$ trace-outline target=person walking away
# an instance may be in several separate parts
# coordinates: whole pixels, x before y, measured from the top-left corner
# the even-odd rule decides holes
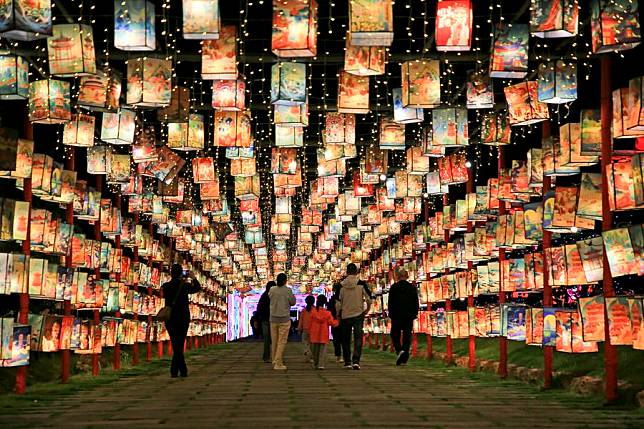
[[[310,337],[314,368],[321,370],[325,369],[326,351],[326,347],[329,341],[329,327],[336,327],[340,324],[325,307],[327,303],[327,299],[325,295],[321,294],[317,298],[316,306],[312,311],[310,327]]]
[[[401,267],[396,270],[395,275],[396,282],[391,286],[389,291],[388,308],[389,317],[391,320],[391,336],[396,354],[396,365],[401,365],[406,364],[409,359],[409,353],[414,320],[417,318],[419,309],[419,301],[417,288],[408,281],[408,274],[406,270]]]
[[[275,284],[274,280],[266,283],[266,287],[259,300],[257,306],[257,317],[261,326],[263,341],[263,354],[262,358],[265,363],[272,363],[271,354],[271,340],[270,317],[270,304],[269,291]]]
[[[342,348],[342,337],[341,333],[342,331],[340,326],[336,326],[331,328],[332,339],[334,348],[334,354],[336,358],[336,363],[343,363]],[[341,287],[341,283],[335,283],[333,287],[333,294],[331,298],[328,302],[327,308],[333,317],[334,319],[338,319],[338,316],[336,308],[336,303],[338,300]]]
[[[277,285],[269,290],[270,308],[270,316],[272,349],[272,361],[274,370],[285,370],[287,369],[283,362],[283,352],[288,339],[289,332],[291,324],[290,313],[290,309],[296,302],[295,296],[291,290],[287,285],[287,275],[281,272],[277,277]]]
[[[357,266],[352,263],[347,266],[347,276],[341,283],[342,287],[336,305],[341,320],[342,334],[342,344],[344,363],[344,367],[347,369],[359,370],[362,349],[364,316],[367,314],[371,305],[371,299],[365,288],[359,283]],[[352,333],[354,345],[353,354],[351,354],[351,343]]]
[[[310,336],[309,335],[310,329],[311,313],[314,307],[315,303],[315,299],[311,294],[305,298],[306,307],[300,312],[298,326],[298,331],[301,337],[302,342],[304,347],[304,353],[305,359],[310,360],[311,358]]]
[[[261,328],[257,318],[257,311],[255,311],[251,317],[249,321],[251,327],[252,333],[252,338],[255,339],[259,339]]]
[[[165,300],[165,306],[172,308],[170,319],[165,322],[167,330],[171,340],[173,354],[170,369],[171,378],[176,378],[179,374],[183,377],[187,377],[188,371],[184,356],[184,346],[190,322],[189,301],[188,295],[198,292],[202,287],[192,272],[184,274],[183,267],[179,264],[173,264],[170,272],[171,276],[171,280],[162,285],[162,289]]]

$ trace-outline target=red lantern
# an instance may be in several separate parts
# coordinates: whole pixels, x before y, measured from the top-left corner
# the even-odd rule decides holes
[[[316,55],[317,51],[317,2],[314,0],[273,0],[273,15],[272,48],[273,53],[279,57],[311,57]]]
[[[436,39],[436,49],[439,51],[470,51],[472,35],[472,6],[470,0],[443,0],[438,2],[436,16],[436,27],[435,31]]]

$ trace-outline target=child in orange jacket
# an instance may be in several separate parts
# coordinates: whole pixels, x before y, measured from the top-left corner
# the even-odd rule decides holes
[[[308,295],[305,300],[306,306],[300,313],[298,327],[298,331],[301,336],[301,339],[304,346],[304,356],[307,361],[312,361],[312,356],[311,347],[309,334],[311,317],[314,310],[315,299],[312,295]]]
[[[326,296],[322,295],[318,295],[316,304],[316,308],[312,310],[310,325],[310,339],[313,358],[314,368],[321,370],[325,368],[326,346],[329,341],[329,328],[338,326],[339,322],[333,318],[332,314],[325,307],[327,300]]]

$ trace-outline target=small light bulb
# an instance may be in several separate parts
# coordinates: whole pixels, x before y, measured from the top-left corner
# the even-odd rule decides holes
[[[465,165],[467,168],[471,168],[472,167],[472,163],[470,161],[466,161]]]
[[[380,176],[380,180],[383,181],[384,181],[388,178],[387,177],[385,174],[381,174]]]

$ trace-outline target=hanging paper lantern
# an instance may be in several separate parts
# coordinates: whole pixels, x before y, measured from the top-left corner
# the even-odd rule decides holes
[[[34,81],[29,84],[29,118],[31,122],[48,124],[63,123],[71,120],[70,84],[68,82],[49,79]]]
[[[437,3],[435,36],[436,38],[436,49],[439,51],[469,51],[471,46],[472,34],[472,24],[473,16],[471,0],[442,0]]]
[[[204,119],[203,115],[194,114],[190,114],[188,123],[168,123],[168,139],[167,146],[172,149],[183,151],[196,151],[203,150],[205,145],[204,128]]]
[[[484,116],[481,131],[481,143],[487,145],[495,146],[508,145],[511,141],[511,127],[508,121],[507,115],[499,112],[495,113],[491,113]]]
[[[316,55],[317,51],[317,2],[314,0],[273,0],[273,9],[272,52],[279,57],[312,57]]]
[[[434,157],[441,157],[445,155],[445,147],[438,145],[434,145],[433,140],[433,131],[432,126],[426,126],[421,130],[422,144],[423,152],[425,156]]]
[[[578,123],[569,123],[560,126],[559,135],[559,149],[561,156],[561,165],[565,167],[582,167],[591,166],[599,162],[599,156],[582,156],[581,151],[581,125]]]
[[[48,59],[50,74],[65,77],[70,77],[78,75],[92,74],[96,74],[96,62],[95,51],[92,28],[90,25],[76,24],[60,24],[53,26],[53,36],[48,38]]]
[[[578,4],[578,0],[533,0],[531,10],[530,31],[533,36],[541,38],[552,38],[571,37],[577,35],[579,17]]]
[[[636,94],[632,97],[630,95],[630,88],[620,88],[612,91],[612,137],[616,139],[623,138],[629,138],[638,137],[644,135],[644,131],[639,131],[635,128],[629,130],[630,119],[629,98],[633,98],[633,105],[637,107],[637,103],[634,99],[640,95]],[[640,112],[634,109],[633,114],[639,119]]]
[[[184,39],[195,40],[199,40],[218,39],[220,30],[220,21],[219,0],[183,0],[183,35]]]
[[[303,147],[304,142],[303,141],[303,128],[299,127],[275,127],[275,145],[278,147]]]
[[[19,0],[4,0],[1,7],[2,12],[0,15],[0,36],[7,39],[26,41],[31,41],[50,36],[52,32],[52,23],[51,0],[33,0],[29,1]]]
[[[581,154],[589,156],[592,155],[599,155],[601,148],[601,115],[599,109],[582,109],[580,121],[581,125]]]
[[[188,122],[190,113],[190,92],[189,88],[173,86],[170,104],[167,107],[157,110],[157,119],[162,122],[168,122],[172,123],[179,122]]]
[[[432,110],[432,115],[433,145],[449,147],[458,146],[464,146],[469,144],[469,140],[467,114],[467,109],[461,108],[441,108]]]
[[[359,76],[364,76],[381,75],[385,73],[385,69],[387,54],[385,46],[359,46],[351,44],[351,34],[347,33],[346,41],[344,66],[343,70],[348,73]]]
[[[279,104],[286,105],[299,105],[307,102],[306,69],[306,64],[302,63],[285,63],[281,62],[272,66],[271,73],[271,103],[275,105]]]
[[[602,53],[632,49],[641,43],[641,39],[640,26],[638,20],[638,2],[631,0],[591,0],[591,20],[592,48],[593,53]]]
[[[394,88],[392,90],[394,109],[394,121],[398,123],[405,124],[419,123],[424,121],[424,114],[423,109],[419,108],[409,108],[403,107],[402,102],[402,88]]]
[[[155,20],[155,6],[152,2],[145,0],[114,0],[114,44],[115,48],[126,51],[154,51],[156,47]]]
[[[250,116],[245,112],[237,111],[216,111],[214,121],[215,122],[214,145],[221,147],[250,147],[252,142]]]
[[[361,0],[349,2],[349,31],[351,34],[351,44],[358,46],[391,46],[394,36],[393,13],[392,0]]]
[[[429,173],[429,157],[425,156],[421,147],[412,147],[407,150],[406,154],[407,158],[407,173],[411,175],[423,175]]]
[[[221,199],[221,196],[218,177],[214,179],[216,180],[201,183],[199,187],[200,194],[200,198],[202,201],[215,200]]]
[[[528,54],[529,26],[526,24],[512,24],[498,23],[495,28],[494,39],[490,62],[490,76],[493,78],[523,78],[527,75],[528,67]]]
[[[237,79],[238,75],[237,64],[237,27],[230,25],[225,25],[221,27],[219,38],[215,40],[204,40],[202,47],[202,79],[207,80],[232,80]]]
[[[538,101],[538,83],[535,81],[529,81],[505,87],[504,91],[508,105],[509,117],[511,126],[527,125],[549,119],[549,112],[547,104]]]
[[[351,113],[364,114],[369,113],[369,78],[367,77],[353,75],[341,70],[339,80],[337,106],[339,113]]]
[[[82,114],[74,114],[71,121],[65,124],[63,135],[63,144],[68,146],[85,147],[89,147],[94,146],[94,140],[95,120],[94,116]]]
[[[88,174],[107,174],[107,160],[112,154],[112,148],[106,145],[100,145],[96,146],[90,147],[87,150],[87,170]]]
[[[127,67],[127,89],[126,102],[130,105],[142,107],[161,107],[170,105],[172,97],[172,61],[160,59],[143,57],[145,58],[129,59]]]
[[[107,159],[107,183],[113,184],[129,183],[130,173],[131,158],[129,154],[116,154],[112,153]]]
[[[297,149],[293,148],[272,148],[271,167],[271,173],[276,174],[295,174],[298,170]]]
[[[254,158],[242,158],[238,159],[231,159],[231,176],[244,176],[248,177],[256,175],[256,163]]]
[[[212,157],[202,157],[192,159],[193,179],[194,183],[201,183],[212,182],[218,179],[217,173],[215,169],[214,162]]]
[[[241,147],[227,147],[225,154],[226,158],[230,159],[249,158],[255,158],[254,149],[252,146],[247,148]]]
[[[245,110],[245,89],[246,87],[244,79],[238,79],[234,80],[217,80],[213,81],[212,107],[216,110],[235,111]]]
[[[628,115],[628,121],[626,125],[627,130],[632,132],[635,131],[640,132],[644,131],[644,108],[642,104],[642,96],[644,92],[644,78],[640,77],[637,77],[629,81]]]
[[[253,177],[235,177],[234,181],[235,185],[235,197],[240,200],[245,200],[250,199],[259,198],[260,194],[260,176],[255,176]]]
[[[355,114],[348,114],[328,112],[326,114],[325,125],[324,142],[327,144],[355,144]]]
[[[383,116],[380,120],[379,148],[385,150],[405,150],[405,126],[397,123],[393,121],[393,118]]]
[[[318,173],[318,177],[333,177],[331,176],[344,177],[346,174],[346,165],[345,160],[341,158],[337,158],[332,160],[326,160],[325,155],[325,149],[318,149],[317,154]]]
[[[440,62],[437,60],[415,60],[402,63],[402,105],[405,107],[428,108],[434,108],[440,106]]]
[[[91,110],[111,110],[120,107],[121,85],[121,77],[119,73],[112,69],[105,73],[100,71],[95,75],[82,76],[80,79],[80,87],[77,104]]]
[[[103,113],[101,136],[101,140],[116,145],[128,145],[132,144],[134,140],[136,113],[130,110],[121,109],[118,113],[107,112]]]
[[[11,55],[0,55],[0,100],[18,100],[27,99],[29,95],[28,64],[23,57]]]
[[[134,143],[132,147],[132,158],[134,163],[149,162],[158,160],[158,156],[156,148],[155,126],[143,126],[136,135]]]
[[[538,70],[538,98],[540,102],[559,104],[567,103],[576,100],[577,96],[577,73],[576,66],[573,62],[567,63],[561,60],[540,64]]]
[[[324,157],[326,161],[329,161],[339,159],[349,159],[357,157],[357,149],[355,145],[328,144],[326,144],[324,150]]]
[[[465,106],[469,109],[488,109],[494,107],[494,93],[492,83],[490,77],[481,73],[471,73],[468,81],[466,84],[466,95],[467,101]]]
[[[284,105],[274,105],[274,122],[276,126],[285,127],[305,127],[309,125],[308,101],[303,104],[294,106]]]
[[[324,177],[317,179],[318,187],[318,191],[321,198],[336,198],[339,194],[339,177]]]

